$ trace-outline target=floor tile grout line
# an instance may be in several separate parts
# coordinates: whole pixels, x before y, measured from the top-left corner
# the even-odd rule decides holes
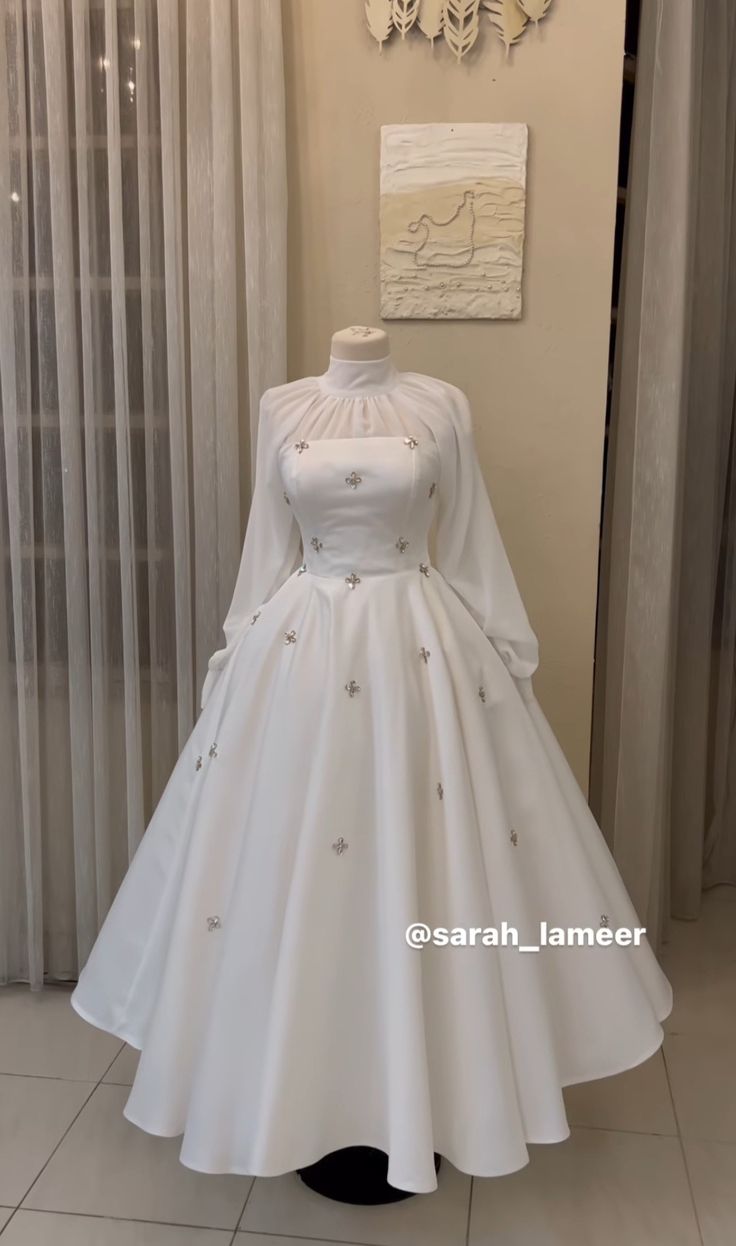
[[[623,1128],[617,1126],[586,1124],[569,1122],[571,1131],[576,1130],[586,1130],[622,1134],[629,1136],[665,1138],[676,1138],[678,1134],[676,1129],[672,1132]],[[562,1143],[546,1143],[537,1145],[561,1145]]]
[[[705,1246],[705,1241],[693,1187],[678,1113],[669,1070],[666,1052],[663,1049],[663,1055],[665,1074],[677,1130],[677,1138],[686,1176],[687,1183],[697,1230],[701,1246]]]
[[[93,1085],[89,1093],[55,1145],[39,1170],[23,1196],[17,1205],[16,1210],[20,1209],[34,1187],[72,1128],[99,1087],[99,1082]]]
[[[465,1246],[469,1246],[471,1226],[472,1207],[474,1188],[474,1184],[475,1178],[471,1176],[468,1200],[467,1218],[465,1240]]]
[[[296,1236],[273,1231],[238,1229],[235,1233],[250,1236],[272,1237],[280,1240],[309,1243],[317,1243],[321,1244],[327,1242],[332,1246],[381,1246],[377,1243],[344,1237],[339,1239],[325,1238],[324,1233],[321,1237],[303,1236]],[[246,1241],[243,1246],[248,1246]]]
[[[37,1076],[39,1080],[68,1081],[74,1084],[86,1084],[92,1087],[89,1093],[39,1170],[0,1231],[0,1236],[4,1235],[6,1230],[13,1220],[17,1212],[22,1209],[29,1211],[35,1210],[21,1207],[73,1126],[89,1102],[120,1055],[126,1044],[123,1042],[110,1063],[103,1071],[97,1082],[93,1084],[87,1079],[56,1078],[44,1075],[5,1074],[1,1076]]]
[[[86,1212],[55,1208],[41,1208],[25,1207],[20,1204],[12,1210],[14,1215],[18,1212],[23,1212],[34,1215],[46,1215],[76,1217],[86,1219],[103,1221],[108,1220],[124,1224],[170,1227],[180,1229],[190,1229],[201,1232],[216,1232],[225,1233],[234,1232],[228,1226],[152,1219],[132,1216],[122,1216],[107,1212]],[[235,1234],[239,1231],[236,1225]]]
[[[1,1237],[17,1212],[24,1212],[30,1215],[46,1215],[75,1217],[93,1220],[109,1220],[117,1223],[141,1225],[155,1227],[170,1227],[180,1229],[191,1229],[197,1231],[225,1233],[231,1231],[221,1226],[209,1226],[184,1222],[156,1220],[132,1217],[123,1217],[108,1213],[93,1213],[55,1209],[27,1208],[19,1205],[13,1209],[7,1223],[0,1231]],[[335,1239],[298,1235],[268,1230],[255,1230],[243,1229],[238,1224],[233,1231],[228,1246],[236,1246],[236,1240],[239,1235],[246,1238],[254,1236],[267,1237],[297,1243],[330,1242],[332,1246],[377,1246],[372,1242],[364,1242],[348,1238]]]
[[[678,1132],[666,1133],[651,1131],[627,1129],[602,1125],[583,1125],[571,1124],[571,1133],[587,1131],[626,1135],[625,1136],[658,1138],[671,1140],[678,1138]],[[552,1146],[563,1145],[567,1139],[563,1139],[560,1143],[555,1142],[529,1145]],[[514,1175],[510,1173],[501,1175]],[[496,1178],[491,1176],[491,1180]]]
[[[8,1077],[27,1078],[38,1080],[56,1081],[73,1084],[85,1084],[97,1086],[101,1084],[103,1080],[118,1057],[117,1055],[110,1065],[106,1067],[100,1079],[96,1081],[91,1077],[69,1077],[50,1074],[42,1074],[19,1072],[13,1072],[0,1069],[0,1077]],[[127,1083],[107,1083],[110,1084],[129,1084]]]
[[[105,1078],[124,1051],[127,1045],[125,1041],[123,1041],[120,1048],[108,1066],[103,1072],[97,1084],[98,1086],[103,1084]],[[115,1085],[119,1083],[111,1083]]]
[[[39,1171],[15,1210],[17,1211],[28,1196],[41,1175],[50,1162],[59,1147],[93,1095],[103,1083],[104,1078],[122,1053],[127,1043],[123,1041],[116,1054],[102,1073],[67,1129]]]
[[[251,1183],[246,1195],[239,1215],[236,1222],[234,1231],[233,1242],[235,1241],[235,1237],[240,1229],[247,1205],[256,1183],[257,1178],[254,1177],[251,1181]]]
[[[271,1237],[280,1241],[300,1243],[328,1243],[332,1246],[376,1246],[376,1243],[356,1243],[343,1238],[339,1239],[305,1237],[292,1234],[286,1234],[269,1230],[251,1230],[237,1229],[235,1234],[246,1238],[250,1236]],[[246,1241],[242,1246],[248,1246]]]
[[[14,1218],[19,1208],[15,1207],[12,1211],[7,1221],[0,1230],[0,1238],[4,1235],[5,1231],[8,1227]]]

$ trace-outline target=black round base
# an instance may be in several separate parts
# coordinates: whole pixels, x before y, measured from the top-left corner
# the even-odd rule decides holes
[[[297,1170],[298,1175],[309,1188],[322,1196],[345,1203],[359,1205],[374,1205],[398,1202],[413,1196],[413,1192],[398,1189],[387,1182],[388,1156],[380,1150],[365,1146],[352,1146],[328,1154],[313,1164]],[[436,1152],[434,1158],[435,1170],[439,1171],[441,1159]]]

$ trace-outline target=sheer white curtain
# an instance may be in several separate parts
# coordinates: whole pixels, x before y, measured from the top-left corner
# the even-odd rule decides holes
[[[259,393],[285,374],[285,151],[280,0],[0,0],[0,550],[0,981],[74,977],[84,960],[191,724],[208,655],[217,647],[235,576],[249,493],[250,440]]]
[[[697,917],[703,886],[736,882],[736,272],[736,6],[729,0],[643,0],[622,294],[602,560],[591,783],[593,803],[640,914],[655,939],[664,936],[669,916]]]

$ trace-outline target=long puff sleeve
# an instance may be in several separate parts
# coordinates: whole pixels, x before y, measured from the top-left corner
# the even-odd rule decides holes
[[[499,531],[477,457],[468,402],[462,391],[448,385],[454,436],[447,439],[442,461],[435,552],[435,564],[491,641],[513,677],[521,682],[522,694],[531,694],[530,677],[539,665],[538,642],[529,621]]]
[[[201,708],[205,705],[217,674],[226,664],[237,640],[253,613],[272,596],[299,564],[301,555],[299,530],[290,507],[285,503],[278,465],[278,449],[282,438],[271,415],[270,400],[271,391],[267,391],[260,400],[254,488],[238,574],[230,607],[223,625],[226,644],[210,657],[201,695]]]

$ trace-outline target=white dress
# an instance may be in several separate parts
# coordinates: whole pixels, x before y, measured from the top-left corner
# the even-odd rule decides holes
[[[617,1073],[646,1059],[660,1046],[672,991],[645,939],[640,946],[544,947],[538,954],[488,945],[408,947],[404,932],[413,921],[447,929],[516,927],[521,944],[538,943],[540,920],[558,927],[636,927],[639,923],[610,853],[531,689],[538,649],[499,536],[474,449],[468,405],[460,390],[430,377],[396,372],[391,363],[349,364],[332,360],[327,373],[268,391],[261,406],[255,492],[224,647],[211,658],[201,711],[71,998],[80,1015],[143,1051],[124,1114],[151,1134],[182,1135],[181,1162],[197,1171],[273,1175],[310,1164],[332,1150],[362,1143],[388,1152],[391,1184],[418,1193],[435,1189],[434,1150],[465,1172],[485,1177],[511,1172],[528,1162],[527,1143],[557,1142],[569,1135],[561,1087]]]

